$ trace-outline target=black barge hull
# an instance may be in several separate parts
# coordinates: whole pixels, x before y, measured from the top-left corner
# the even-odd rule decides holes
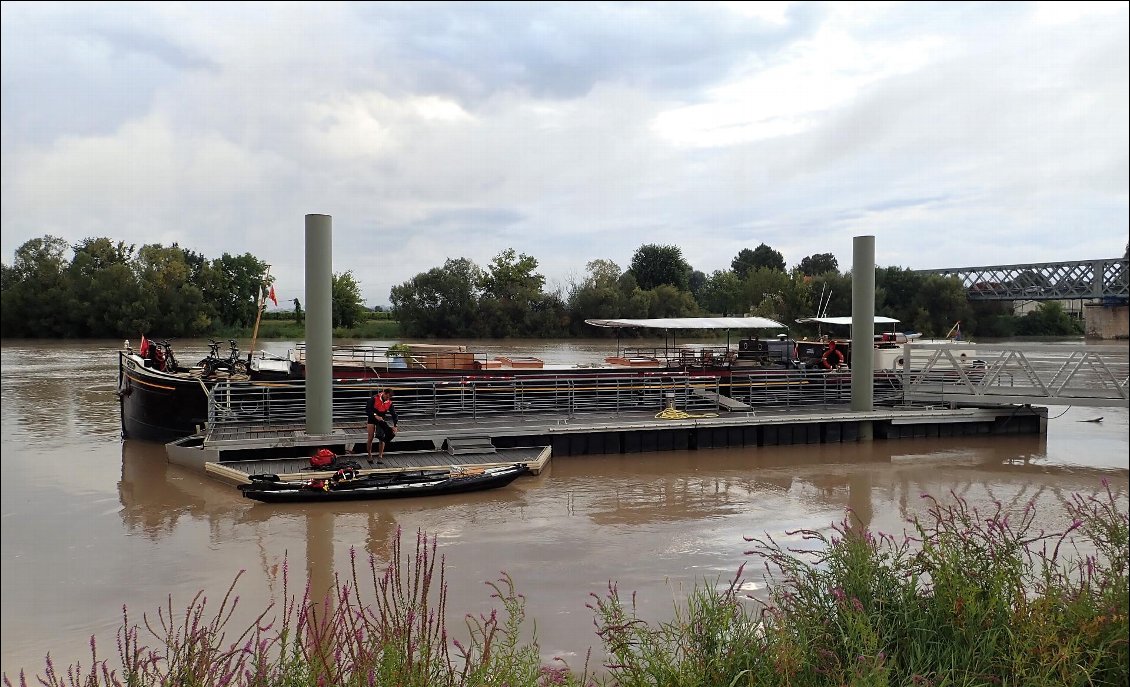
[[[119,351],[119,382],[118,386],[121,408],[122,438],[167,443],[194,433],[206,423],[209,385],[201,379],[180,377],[143,366],[137,359]]]

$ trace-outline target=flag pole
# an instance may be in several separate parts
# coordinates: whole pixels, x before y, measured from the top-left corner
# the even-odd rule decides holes
[[[257,303],[257,315],[255,323],[250,347],[247,360],[249,368],[251,363],[255,348],[257,336],[262,314],[265,309],[266,296],[265,290],[269,285],[269,277],[270,265],[267,265],[258,296]]]

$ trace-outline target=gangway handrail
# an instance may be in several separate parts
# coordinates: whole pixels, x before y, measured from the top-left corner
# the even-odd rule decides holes
[[[908,402],[942,401],[947,403],[1111,406],[1130,407],[1130,353],[1125,346],[1096,345],[1070,346],[1059,344],[975,344],[976,359],[959,360],[952,355],[952,345],[916,343],[912,341],[904,345],[904,359],[907,363],[902,373],[903,394]]]

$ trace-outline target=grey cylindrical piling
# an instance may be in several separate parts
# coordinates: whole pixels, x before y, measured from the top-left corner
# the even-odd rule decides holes
[[[858,236],[853,238],[852,293],[852,347],[851,370],[852,392],[851,410],[856,411],[873,411],[874,391],[875,277],[875,251],[874,236]]]
[[[332,431],[332,216],[308,213],[305,217],[305,286],[306,308],[305,334],[306,354],[306,434],[311,435],[330,435]]]

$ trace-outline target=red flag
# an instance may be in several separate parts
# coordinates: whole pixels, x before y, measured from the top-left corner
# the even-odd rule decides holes
[[[142,334],[140,343],[139,348],[139,355],[144,358],[148,353],[150,345],[144,334]]]
[[[270,287],[270,290],[268,296],[273,303],[277,306],[278,304],[273,283]]]

